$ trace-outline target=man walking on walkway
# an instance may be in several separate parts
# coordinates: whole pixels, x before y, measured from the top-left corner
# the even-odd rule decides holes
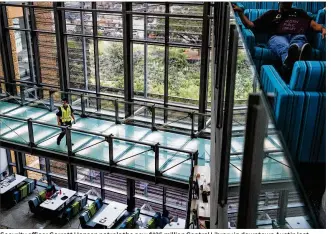
[[[67,98],[63,98],[62,101],[63,105],[59,107],[56,114],[57,116],[57,121],[59,126],[72,126],[72,122],[75,123],[75,118],[73,112],[74,112],[72,108],[68,103],[68,99]],[[57,145],[60,145],[60,143],[62,139],[65,135],[65,129],[62,129],[62,131],[58,137],[57,140]]]

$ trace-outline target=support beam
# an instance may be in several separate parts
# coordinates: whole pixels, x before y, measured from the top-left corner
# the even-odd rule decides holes
[[[133,44],[131,40],[132,38],[132,15],[127,13],[127,11],[132,11],[132,2],[123,2],[122,4],[123,26],[123,47],[124,69],[124,95],[125,101],[132,102],[133,100],[134,95],[133,88]],[[125,119],[133,114],[133,106],[130,104],[125,104]]]

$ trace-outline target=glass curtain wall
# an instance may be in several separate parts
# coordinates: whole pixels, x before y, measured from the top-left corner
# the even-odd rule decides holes
[[[19,3],[0,3],[1,7],[6,9],[6,23],[10,36],[10,43],[15,74],[15,80],[65,89],[79,91],[85,91],[99,96],[107,95],[125,98],[125,90],[130,88],[125,86],[125,62],[131,63],[129,68],[133,70],[128,76],[133,85],[133,99],[144,100],[168,106],[183,104],[188,108],[197,110],[202,95],[207,96],[207,92],[200,94],[201,79],[208,83],[208,73],[201,75],[203,38],[203,31],[210,32],[209,25],[205,29],[204,18],[204,7],[203,3],[150,3],[98,2],[65,2],[60,4],[52,2],[33,2]],[[124,39],[128,39],[132,49],[127,60],[124,51]],[[129,9],[123,8],[123,4],[129,4]],[[124,27],[130,30],[124,33]],[[209,61],[204,66],[210,67]],[[211,43],[208,38],[207,47]],[[128,15],[130,20],[125,20]],[[61,38],[65,38],[63,43]]]

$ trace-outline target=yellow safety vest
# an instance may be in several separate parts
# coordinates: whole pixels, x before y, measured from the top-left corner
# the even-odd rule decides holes
[[[62,115],[61,118],[62,122],[70,122],[72,120],[71,113],[71,108],[68,104],[68,106],[66,110],[62,105],[61,107],[61,111]]]

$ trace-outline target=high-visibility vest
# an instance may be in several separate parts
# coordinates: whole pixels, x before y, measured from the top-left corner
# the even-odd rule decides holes
[[[68,104],[67,109],[65,109],[62,105],[61,108],[61,112],[62,114],[61,118],[62,122],[70,122],[72,120],[71,113],[71,108]]]

